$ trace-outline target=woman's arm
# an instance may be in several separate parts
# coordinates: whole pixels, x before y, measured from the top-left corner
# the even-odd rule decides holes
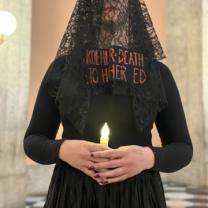
[[[154,170],[158,170],[162,172],[173,172],[178,170],[188,165],[192,159],[193,153],[193,147],[191,139],[189,133],[184,112],[179,92],[175,81],[173,76],[171,72],[167,66],[159,62],[157,62],[159,68],[160,68],[162,79],[163,79],[167,97],[168,101],[168,107],[159,112],[156,119],[155,123],[159,134],[161,139],[162,147],[151,147],[155,155],[155,163],[153,167]]]
[[[54,102],[54,98],[50,97],[48,93],[46,82],[47,77],[49,72],[49,69],[44,76],[39,89],[36,100],[31,119],[28,127],[25,134],[24,139],[24,150],[27,156],[33,160],[41,164],[52,164],[57,162],[60,160],[59,155],[59,150],[60,146],[64,140],[63,139],[59,140],[55,140],[56,135],[60,124],[60,117],[59,112]]]

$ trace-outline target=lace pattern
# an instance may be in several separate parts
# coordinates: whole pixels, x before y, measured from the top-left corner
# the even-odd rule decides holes
[[[115,7],[117,1],[109,0],[78,0],[72,14],[53,63],[50,67],[51,72],[48,80],[49,84],[49,92],[52,97],[55,97],[55,101],[60,111],[61,116],[73,123],[81,136],[83,133],[88,114],[91,97],[101,93],[122,94],[131,94],[133,97],[133,108],[135,116],[135,123],[138,130],[141,131],[153,122],[158,111],[164,108],[167,104],[165,93],[159,71],[155,66],[154,62],[165,57],[163,50],[157,36],[146,6],[144,0],[118,0],[122,2],[128,2],[128,9],[122,8],[126,4],[121,4],[118,11],[125,11],[124,19],[118,18],[118,22],[114,21],[114,15],[108,25],[103,20],[103,15],[107,8],[104,2],[110,3]],[[85,52],[88,48],[107,48],[115,44],[127,49],[139,51],[144,54],[147,72],[148,76],[148,80],[145,85],[138,87],[133,86],[131,83],[127,83],[116,81],[111,82],[105,85],[91,87],[86,84],[86,65],[84,56]]]
[[[147,42],[145,46],[148,50],[148,52],[153,51],[148,55],[153,58],[158,60],[162,59],[166,57],[159,41],[155,30],[150,16],[146,5],[144,0],[129,0],[129,11],[126,12],[124,20],[128,19],[128,21],[119,22],[120,26],[120,31],[115,29],[115,24],[112,24],[110,28],[108,28],[111,34],[116,32],[122,35],[114,34],[115,36],[122,37],[126,40],[130,37],[131,47],[144,48],[144,42]],[[99,46],[105,48],[102,44],[104,44],[104,38],[102,38],[102,32],[99,38],[100,32],[100,26],[106,28],[103,21],[101,25],[103,10],[103,0],[88,0],[90,1],[82,0],[77,0],[76,4],[71,16],[64,34],[60,44],[55,58],[66,55],[69,55],[76,46],[78,46],[78,39],[77,35],[81,30],[83,36],[85,39],[85,43],[91,40],[90,39],[88,32],[92,33],[93,32],[97,31],[97,39],[92,40],[95,42],[101,40],[99,43]],[[125,28],[125,33],[127,33],[127,27],[132,27],[129,30],[128,37],[123,34],[124,30],[122,29]],[[91,24],[94,24],[94,30],[89,30]],[[136,44],[136,35],[140,40]],[[88,29],[84,30],[80,28],[87,26]],[[131,33],[135,35],[135,37],[131,37]],[[114,1],[117,2],[115,6],[116,7],[119,1]],[[112,44],[116,43],[114,36],[114,41]],[[124,44],[121,46],[125,46],[128,44]],[[105,38],[108,35],[104,35]]]

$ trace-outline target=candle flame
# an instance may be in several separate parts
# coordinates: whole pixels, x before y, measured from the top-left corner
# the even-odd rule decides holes
[[[102,128],[101,131],[101,136],[104,137],[108,137],[110,132],[109,129],[108,125],[105,121],[105,123]]]

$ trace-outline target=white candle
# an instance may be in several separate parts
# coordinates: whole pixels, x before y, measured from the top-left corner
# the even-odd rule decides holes
[[[110,131],[107,123],[105,121],[105,123],[102,128],[101,131],[100,144],[102,144],[108,146],[109,139],[109,135]]]

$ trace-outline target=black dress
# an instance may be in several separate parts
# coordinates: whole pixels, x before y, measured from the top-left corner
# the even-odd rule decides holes
[[[158,113],[155,123],[162,143],[162,147],[153,147],[151,140],[152,136],[151,131],[153,124],[142,132],[138,132],[135,127],[130,96],[114,95],[98,95],[93,98],[91,104],[87,124],[82,138],[70,122],[66,120],[61,120],[59,111],[53,99],[48,95],[47,86],[45,84],[46,74],[40,87],[31,119],[24,138],[24,149],[26,154],[35,161],[41,164],[55,164],[53,173],[47,195],[46,202],[43,208],[145,208],[166,208],[165,197],[160,172],[173,172],[181,169],[188,165],[192,159],[193,149],[179,93],[173,77],[169,69],[163,63],[158,62],[166,92],[168,101],[168,107]],[[101,186],[91,178],[79,170],[74,168],[67,163],[61,160],[58,156],[59,149],[64,139],[83,139],[99,143],[100,129],[106,121],[111,129],[109,146],[114,148],[125,145],[131,145],[131,144],[151,147],[155,155],[155,163],[153,168],[147,169],[136,175],[121,182]],[[61,121],[64,129],[61,140],[55,140],[56,134]]]

